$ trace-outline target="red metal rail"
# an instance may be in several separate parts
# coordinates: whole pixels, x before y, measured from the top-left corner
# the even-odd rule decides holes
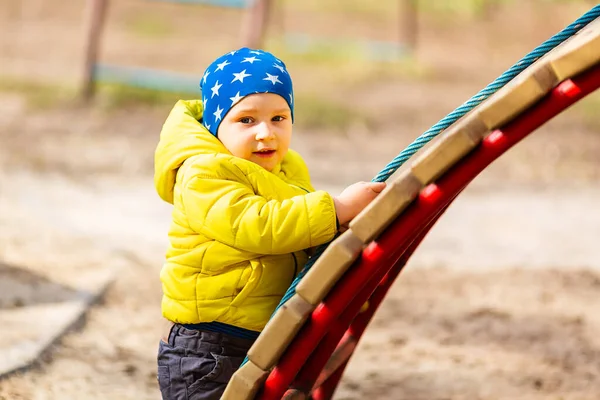
[[[336,380],[331,379],[340,371],[344,369],[346,364],[353,353],[357,345],[359,340],[375,312],[383,300],[389,289],[405,266],[407,262],[431,228],[446,210],[447,205],[424,230],[419,235],[413,242],[410,247],[403,256],[387,273],[379,283],[376,289],[369,298],[368,308],[357,315],[351,323],[347,330],[324,367],[323,367],[312,388],[316,391],[326,383],[334,390],[337,385],[337,380],[342,377],[341,371],[338,375]],[[313,392],[313,399],[324,395],[322,394],[316,397]]]
[[[381,279],[395,265],[401,265],[403,253],[410,257],[408,249],[423,228],[434,221],[436,217],[464,187],[492,162],[524,137],[583,97],[600,87],[600,65],[570,80],[563,82],[533,107],[500,130],[496,130],[483,140],[482,144],[453,167],[436,183],[425,188],[417,199],[386,231],[378,240],[371,243],[363,252],[362,256],[334,288],[329,296],[319,305],[269,376],[258,398],[265,400],[280,399],[297,376],[294,385],[305,390],[312,387],[319,373],[344,332],[344,324],[350,315],[349,324],[367,298],[363,298],[365,293],[371,294],[375,290]],[[364,330],[360,325],[366,325],[378,306],[373,304],[356,321],[349,333],[358,341]],[[389,287],[382,287],[382,298]],[[333,388],[328,387],[326,392],[333,393]]]
[[[355,317],[360,321],[362,316],[364,324],[363,330],[386,293],[389,286],[402,269],[426,235],[454,198],[454,197],[445,201],[446,202],[426,224],[416,229],[416,237],[407,242],[406,247],[401,257],[392,267],[379,270],[360,291],[359,295],[354,298],[319,344],[313,354],[302,368],[290,386],[297,391],[308,393],[314,385],[336,347],[345,333],[349,333],[347,337],[354,336],[353,332],[346,332]],[[420,195],[419,200],[429,202],[439,197],[439,193],[434,186],[428,187],[435,190],[423,190]],[[359,315],[359,312],[362,306],[369,299],[369,308]],[[339,356],[346,355],[350,356],[352,352],[345,351]],[[361,326],[357,325],[355,330],[356,334]],[[341,362],[346,360],[337,360]]]

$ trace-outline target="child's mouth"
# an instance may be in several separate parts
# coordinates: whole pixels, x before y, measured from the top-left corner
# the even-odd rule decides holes
[[[275,154],[276,150],[262,150],[264,151],[258,151],[253,153],[257,155],[258,156],[264,158],[268,158]]]

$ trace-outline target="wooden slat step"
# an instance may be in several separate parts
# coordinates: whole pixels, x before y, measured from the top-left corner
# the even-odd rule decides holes
[[[248,359],[261,369],[267,370],[274,366],[296,334],[315,307],[297,293],[294,296],[279,308],[275,314],[269,321],[251,348],[248,353]]]
[[[232,378],[229,382],[223,395],[220,399],[225,400],[250,400],[254,399],[257,393],[264,383],[268,376],[269,372],[262,369],[255,365],[252,361],[248,361],[235,372]]]
[[[383,192],[358,215],[350,222],[350,228],[359,239],[364,243],[369,243],[391,223],[417,195],[419,191],[423,186],[419,180],[409,171],[404,171],[400,176],[385,188]]]
[[[452,126],[446,131],[438,142],[421,155],[416,158],[411,167],[412,172],[423,185],[427,185],[439,177],[465,155],[478,145],[485,135],[489,131],[483,122],[474,114],[469,114]]]
[[[549,63],[547,61],[537,63],[528,68],[493,95],[478,107],[476,108],[476,112],[490,131],[500,127],[504,124],[512,119],[547,94],[559,81]]]
[[[600,62],[600,18],[597,18],[580,31],[577,35],[574,36],[549,55],[549,63],[558,79],[560,81],[573,77]]]
[[[298,285],[296,289],[296,293],[313,305],[318,305],[329,292],[333,286],[358,256],[363,249],[364,243],[356,236],[352,230],[347,230],[331,243],[325,251]]]

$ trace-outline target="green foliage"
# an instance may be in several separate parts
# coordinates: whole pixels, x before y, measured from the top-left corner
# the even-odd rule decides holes
[[[451,16],[456,15],[475,16],[479,16],[484,13],[487,7],[493,7],[500,4],[509,2],[512,0],[471,0],[449,1],[447,2],[443,1],[430,0],[419,2],[420,11],[433,14],[440,16]]]
[[[295,11],[312,11],[322,13],[329,13],[342,14],[350,16],[359,16],[362,18],[371,19],[376,18],[381,22],[383,17],[384,21],[394,20],[398,15],[393,11],[397,9],[398,0],[383,0],[375,1],[353,0],[329,0],[325,1],[319,0],[305,0],[299,2],[295,0],[285,0],[283,6],[286,10]]]
[[[324,128],[341,131],[358,122],[364,123],[368,122],[368,118],[357,109],[326,100],[316,95],[300,93],[296,95],[296,123],[307,129]],[[119,84],[98,83],[96,97],[93,102],[107,111],[125,107],[147,106],[170,107],[177,101],[181,99],[192,99],[198,97],[188,93],[162,91],[133,87]],[[18,93],[24,95],[31,107],[36,109],[43,108],[48,108],[76,98],[77,93],[73,88],[52,84],[43,84],[27,81],[2,78],[0,82],[0,91]]]
[[[100,103],[107,109],[111,109],[129,106],[141,105],[158,106],[168,106],[172,105],[177,101],[181,99],[191,99],[199,97],[190,93],[174,92],[128,86],[123,84],[99,83],[97,92]]]
[[[307,79],[318,81],[325,81],[331,85],[358,85],[385,79],[402,78],[419,79],[429,76],[430,71],[407,52],[392,46],[386,51],[375,55],[388,57],[378,60],[373,58],[373,53],[360,42],[350,40],[344,41],[327,41],[317,37],[308,39],[302,46],[303,52],[294,52],[289,50],[290,46],[278,39],[273,39],[268,42],[266,48],[273,52],[301,73],[293,76],[302,78],[301,72],[311,75]],[[303,86],[311,86],[301,79],[296,79]]]
[[[136,14],[126,25],[130,31],[138,37],[154,39],[165,37],[175,33],[175,29],[168,20],[157,14],[145,13],[147,14]]]
[[[70,99],[74,96],[75,90],[70,87],[52,83],[44,83],[11,77],[0,77],[0,91],[5,92],[12,92],[24,95],[29,105],[35,108],[48,108],[60,101],[64,101]]]
[[[368,123],[368,116],[361,112],[360,108],[354,108],[347,105],[326,100],[320,96],[315,94],[300,93],[296,95],[295,102],[295,123],[304,129],[325,128],[337,132],[342,132],[351,126],[358,123],[363,125]]]
[[[591,127],[596,130],[600,129],[600,91],[596,91],[580,101],[573,106],[574,111],[580,114],[584,122]]]
[[[401,10],[401,0],[393,0],[366,1],[362,0],[306,0],[299,2],[295,0],[285,0],[284,5],[285,9],[296,11],[342,14],[369,20],[375,20],[379,23],[392,23],[397,21]],[[429,0],[413,0],[421,13],[448,18],[459,15],[472,16],[478,16],[485,12],[486,7],[491,7],[512,2],[516,0],[457,0],[451,1]],[[546,0],[550,1],[576,1],[574,0]]]
[[[296,123],[304,128],[329,128],[335,130],[343,130],[357,122],[367,122],[367,117],[356,110],[341,104],[326,100],[316,95],[297,93],[295,99],[295,109]],[[99,102],[108,110],[112,109],[142,105],[165,107],[171,107],[177,100],[197,98],[193,94],[172,92],[132,87],[118,84],[101,84],[98,91]]]

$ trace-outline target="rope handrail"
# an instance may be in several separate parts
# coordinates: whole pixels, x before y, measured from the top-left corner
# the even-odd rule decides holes
[[[420,136],[397,156],[383,169],[373,179],[374,182],[381,182],[385,181],[401,166],[411,157],[426,144],[455,122],[504,86],[515,77],[537,60],[583,28],[600,15],[600,5],[596,5],[591,9],[563,30],[544,42],[511,67],[491,83],[463,104],[450,113]]]

